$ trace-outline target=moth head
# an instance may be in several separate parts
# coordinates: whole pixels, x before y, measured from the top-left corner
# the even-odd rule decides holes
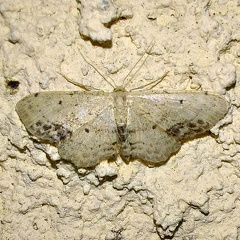
[[[114,88],[114,92],[126,92],[126,89],[122,86],[117,86]]]

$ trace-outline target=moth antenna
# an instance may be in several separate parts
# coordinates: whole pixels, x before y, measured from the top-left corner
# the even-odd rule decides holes
[[[147,50],[139,59],[134,65],[130,71],[125,77],[123,81],[123,86],[125,89],[134,78],[135,76],[141,68],[146,61],[149,56],[149,54],[148,54],[154,45],[154,41],[153,39],[149,46]],[[128,78],[135,68],[141,61],[142,61],[142,62],[139,67],[138,67],[134,73],[127,81],[128,82],[125,82],[127,78]]]
[[[102,91],[101,89],[95,88],[91,86],[83,84],[80,83],[73,80],[69,78],[65,75],[60,72],[56,72],[59,74],[66,80],[70,83],[79,87],[80,88],[81,88],[86,91]]]
[[[85,61],[86,62],[93,68],[94,68],[103,79],[114,89],[116,88],[116,84],[114,80],[109,76],[108,77],[111,81],[109,81],[103,73],[98,69],[96,68],[98,67],[95,67],[91,60],[82,53],[80,49],[79,50],[79,51],[82,57]],[[113,84],[111,83],[112,80]]]
[[[131,89],[130,92],[133,91],[145,88],[149,86],[151,86],[146,90],[150,90],[152,89],[156,86],[161,82],[162,82],[163,79],[168,75],[169,71],[168,71],[165,73],[159,78],[151,82],[141,86]]]
[[[123,81],[123,85],[125,89],[134,78],[137,73],[141,68],[145,62],[149,55],[145,55],[147,54],[145,52],[134,65],[130,71],[125,77]],[[127,82],[125,84],[125,81],[130,75],[138,64],[144,57],[145,57],[145,58],[142,63],[136,70],[133,75],[129,78]]]

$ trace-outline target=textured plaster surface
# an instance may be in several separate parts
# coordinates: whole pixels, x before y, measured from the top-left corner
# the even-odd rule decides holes
[[[0,0],[0,57],[1,61],[0,70],[0,167],[0,240],[34,239],[77,240],[103,239],[112,240],[203,239],[240,239],[240,111],[240,67],[240,6],[238,0],[200,1],[148,0],[134,1],[76,1],[64,0],[60,1]],[[164,164],[157,167],[149,167],[138,161],[126,163],[119,159],[114,162],[103,162],[92,170],[76,169],[70,164],[60,160],[56,148],[38,142],[28,134],[15,111],[15,105],[23,97],[30,93],[52,90],[81,90],[66,81],[58,72],[62,73],[75,81],[108,91],[110,86],[82,57],[79,50],[106,76],[110,76],[120,85],[126,75],[151,44],[153,45],[148,58],[134,78],[132,83],[133,87],[146,84],[168,72],[167,77],[155,88],[161,90],[182,90],[187,89],[210,90],[222,95],[230,102],[231,107],[226,117],[208,134],[184,143],[180,151],[174,155]]]

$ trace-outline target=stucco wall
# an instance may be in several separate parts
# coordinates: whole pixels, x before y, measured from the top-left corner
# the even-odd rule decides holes
[[[240,121],[239,107],[240,103],[239,69],[240,43],[240,8],[238,0],[201,1],[147,0],[120,1],[96,0],[92,1],[48,0],[0,0],[0,43],[1,49],[0,92],[0,163],[1,167],[0,180],[0,212],[1,220],[0,235],[2,240],[33,239],[75,239],[137,240],[174,239],[240,239],[240,169],[239,165]],[[139,161],[123,162],[120,158],[111,162],[104,161],[92,170],[77,169],[66,161],[60,161],[55,147],[37,142],[26,131],[15,110],[16,103],[22,98],[30,93],[53,90],[82,90],[67,82],[58,72],[62,73],[77,82],[107,91],[112,91],[109,85],[83,58],[81,53],[90,59],[91,63],[105,75],[113,78],[118,86],[122,84],[124,78],[148,49],[153,44],[147,59],[133,78],[131,84],[133,88],[146,84],[168,73],[161,83],[156,86],[155,90],[208,90],[224,96],[231,106],[227,115],[212,131],[199,138],[185,142],[180,150],[161,166],[150,167]],[[11,85],[8,81],[18,81],[20,86]]]

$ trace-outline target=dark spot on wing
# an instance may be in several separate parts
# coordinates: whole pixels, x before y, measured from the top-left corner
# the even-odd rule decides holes
[[[183,99],[179,100],[180,104],[183,104],[183,100],[181,100]]]
[[[34,95],[36,98],[39,94],[40,93],[35,93]]]
[[[61,99],[58,103],[60,106],[62,103]]]
[[[177,123],[172,126],[168,129],[166,131],[169,135],[173,136],[180,140],[195,136],[196,135],[206,132],[210,128],[210,124],[208,122],[204,122],[202,119],[198,119],[190,122],[183,122]]]
[[[180,130],[184,127],[184,124],[182,123],[176,123],[175,125],[165,131],[170,135],[174,136],[178,136],[180,134]]]
[[[197,122],[197,123],[201,125],[205,123],[204,122],[202,119],[198,119]]]
[[[194,123],[190,123],[192,122],[188,123],[188,127],[191,129],[196,128],[196,124]]]
[[[53,124],[54,128],[54,130],[58,130],[62,128],[63,127],[59,124]]]
[[[37,121],[36,124],[36,126],[41,126],[42,124],[42,122],[41,121]]]
[[[52,126],[50,125],[45,124],[44,126],[43,124],[43,128],[45,132],[46,131],[52,128]]]
[[[57,136],[58,137],[60,141],[65,139],[67,136],[71,136],[72,134],[72,132],[71,131],[64,128],[63,128],[59,130],[58,129]]]
[[[89,133],[89,129],[87,128],[85,128],[85,132],[88,133]]]
[[[152,129],[156,129],[157,125],[155,123],[152,127]]]
[[[55,144],[59,142],[72,135],[72,131],[66,127],[56,123],[48,122],[43,125],[44,124],[40,121],[37,121],[37,122],[29,127],[29,131],[34,135],[41,139],[50,141],[50,142]]]

